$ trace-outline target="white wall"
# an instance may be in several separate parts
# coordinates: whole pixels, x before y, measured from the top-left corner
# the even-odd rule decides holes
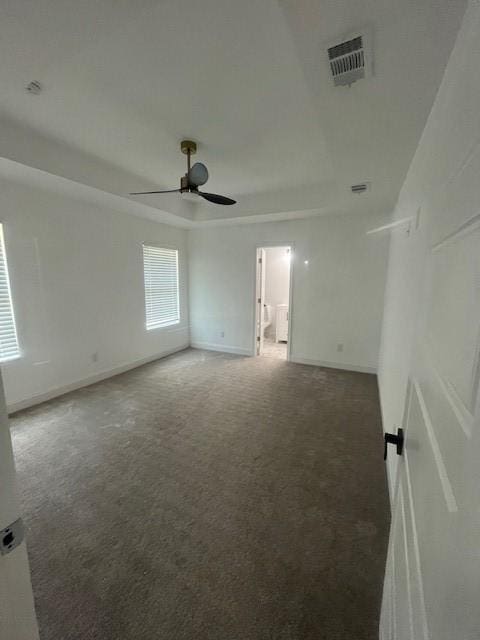
[[[13,297],[22,358],[2,365],[7,402],[11,411],[189,345],[187,290],[187,244],[191,255],[192,340],[195,345],[249,354],[253,352],[253,331],[255,246],[274,242],[295,245],[292,360],[372,371],[376,369],[387,249],[387,239],[367,237],[364,231],[380,222],[374,217],[337,215],[274,223],[213,227],[184,231],[60,193],[2,178],[0,182],[0,219],[3,223]],[[177,326],[146,332],[144,325],[143,269],[141,243],[149,240],[180,248],[181,304],[181,324]],[[344,343],[344,352],[337,352],[337,343]]]
[[[255,278],[255,247],[274,243],[295,244],[293,276],[292,360],[309,363],[326,364],[352,369],[376,370],[380,336],[388,242],[386,237],[367,236],[366,231],[380,222],[377,217],[338,214],[285,222],[213,227],[191,230],[189,234],[189,252],[191,340],[194,345],[249,355],[253,353]],[[337,351],[337,343],[344,343],[344,352]]]
[[[31,400],[95,377],[188,345],[189,341],[187,291],[186,231],[46,191],[1,179],[0,184],[0,219],[4,225],[5,239],[13,298],[22,357],[1,366],[9,409],[27,405]],[[181,325],[146,332],[145,326],[142,251],[142,242],[151,240],[180,250]],[[98,360],[93,362],[93,354],[97,354]]]
[[[379,382],[384,429],[393,432],[402,423],[408,380],[411,373],[413,350],[423,346],[415,344],[416,329],[422,302],[427,260],[431,248],[438,240],[478,215],[480,199],[479,185],[480,167],[480,77],[478,71],[480,64],[480,49],[478,45],[480,14],[478,3],[472,0],[447,68],[435,102],[400,194],[393,220],[420,216],[419,228],[413,223],[410,235],[402,226],[391,234],[391,240],[379,372]],[[396,456],[389,456],[390,488],[393,492],[396,470]]]
[[[289,295],[290,263],[286,247],[266,247],[265,252],[265,303],[272,306],[271,326],[267,329],[272,330],[270,335],[274,335],[276,323],[275,311],[278,304],[289,304]]]

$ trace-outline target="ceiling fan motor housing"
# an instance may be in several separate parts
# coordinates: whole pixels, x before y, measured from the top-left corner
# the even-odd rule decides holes
[[[196,142],[189,140],[182,140],[181,143],[181,149],[182,153],[186,154],[190,153],[190,155],[194,155],[195,154],[197,150],[197,146]]]

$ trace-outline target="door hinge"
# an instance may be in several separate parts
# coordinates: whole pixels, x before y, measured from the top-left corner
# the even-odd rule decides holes
[[[261,298],[258,298],[257,301],[259,303],[261,303]]]
[[[257,336],[257,342],[260,342],[260,336]]]
[[[17,520],[2,530],[0,532],[0,551],[1,555],[6,555],[14,550],[18,546],[21,544],[24,538],[24,527],[22,519],[18,518]]]
[[[258,261],[259,264],[262,264],[262,258],[259,258]]]

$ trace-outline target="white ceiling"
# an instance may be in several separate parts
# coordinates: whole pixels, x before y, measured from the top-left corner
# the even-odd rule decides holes
[[[127,198],[129,191],[176,187],[185,169],[185,158],[179,151],[179,141],[186,136],[199,142],[198,159],[207,164],[211,176],[205,190],[232,196],[239,201],[233,208],[184,201],[179,194],[137,198],[144,205],[198,223],[226,218],[264,219],[271,215],[289,217],[327,212],[391,212],[440,82],[467,1],[460,0],[135,0],[2,0],[0,11],[0,131],[4,157]],[[365,26],[373,33],[375,75],[350,87],[335,88],[329,76],[325,50],[331,42]],[[350,195],[349,185],[367,180],[373,184],[370,192],[362,196]],[[25,87],[30,80],[39,80],[45,88],[39,97],[26,94]]]

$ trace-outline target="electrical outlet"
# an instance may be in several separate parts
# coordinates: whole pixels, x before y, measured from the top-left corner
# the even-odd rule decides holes
[[[220,332],[220,337],[223,338],[225,337],[225,332],[223,331]]]
[[[94,363],[98,362],[98,351],[97,351],[93,353],[91,357],[92,362]]]
[[[343,352],[344,348],[344,344],[342,343],[338,343],[337,346],[337,352]]]

